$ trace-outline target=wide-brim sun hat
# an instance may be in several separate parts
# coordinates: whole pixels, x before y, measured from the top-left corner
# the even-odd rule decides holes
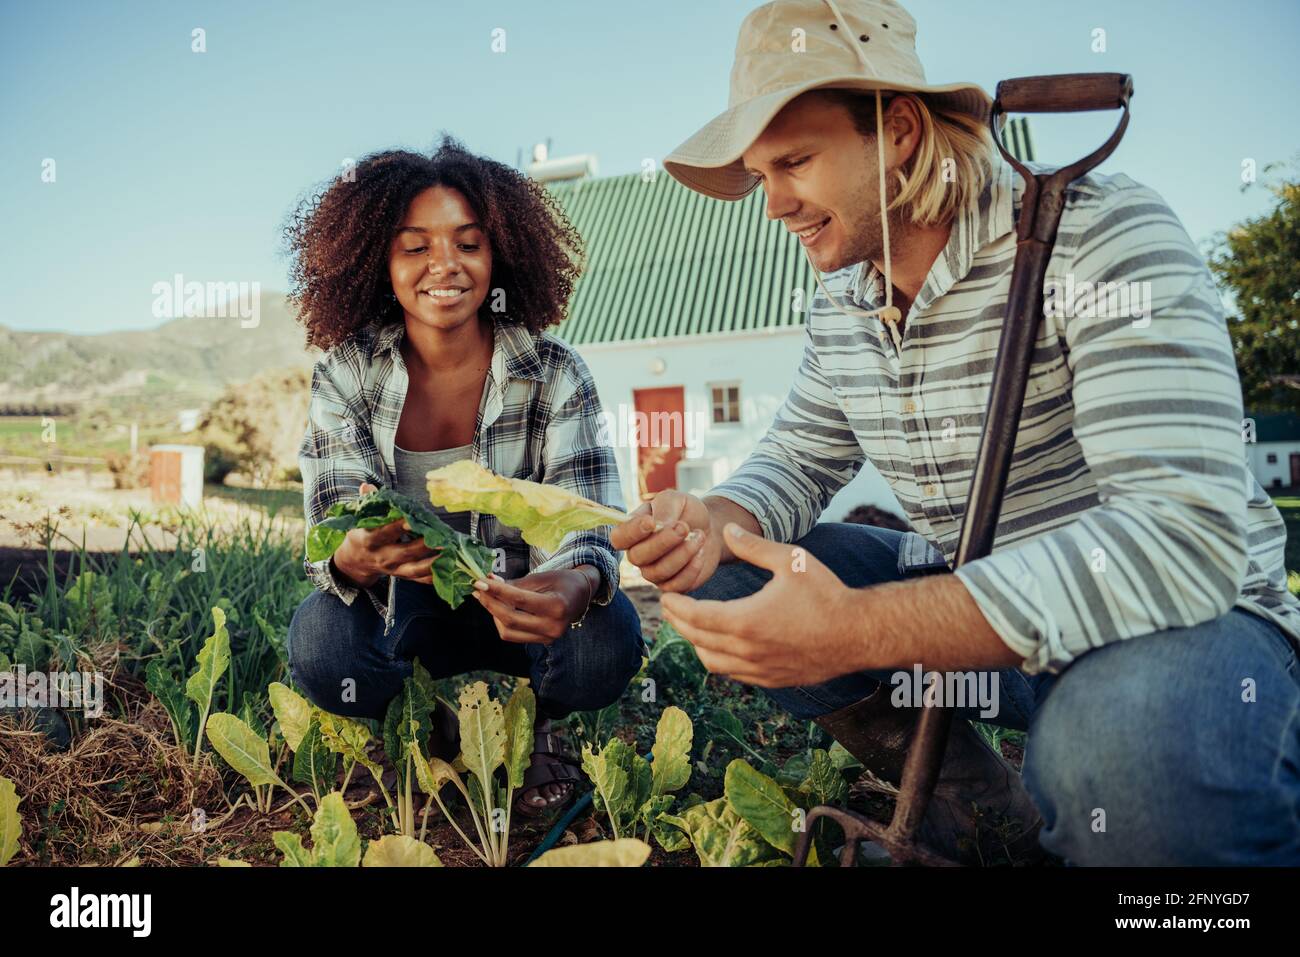
[[[806,92],[824,88],[922,93],[937,107],[959,111],[987,123],[993,100],[977,83],[928,84],[915,48],[916,23],[901,5],[891,0],[778,0],[753,10],[741,24],[731,75],[728,107],[663,159],[663,169],[688,188],[720,200],[740,200],[753,191],[759,181],[744,170],[741,157],[787,103]]]

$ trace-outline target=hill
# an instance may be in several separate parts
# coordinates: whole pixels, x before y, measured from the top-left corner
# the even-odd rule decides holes
[[[0,325],[0,404],[36,400],[80,401],[116,395],[149,393],[173,405],[212,399],[231,383],[247,380],[266,368],[310,367],[315,357],[305,349],[303,329],[295,321],[283,293],[262,293],[257,326],[243,329],[239,318],[177,318],[151,329],[85,334],[19,331]]]

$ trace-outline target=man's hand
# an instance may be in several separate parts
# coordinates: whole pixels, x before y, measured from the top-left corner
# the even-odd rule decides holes
[[[629,561],[639,568],[644,578],[666,592],[684,592],[692,590],[707,581],[717,568],[723,552],[722,538],[705,503],[696,497],[677,490],[664,490],[630,514],[628,519],[613,529],[610,538],[613,547],[625,551]]]
[[[867,626],[857,607],[862,591],[849,588],[821,562],[802,548],[770,542],[731,523],[725,527],[726,544],[736,558],[773,572],[773,578],[758,592],[734,601],[701,601],[677,594],[664,595],[660,603],[665,617],[695,647],[703,664],[711,672],[762,687],[788,687],[817,684],[866,667]]]
[[[402,520],[372,529],[353,528],[349,531],[332,558],[335,567],[348,579],[364,588],[371,588],[384,574],[426,584],[433,584],[431,564],[441,549],[429,549],[421,536],[410,542],[400,542],[403,533],[410,532],[409,524]],[[377,489],[369,483],[362,483],[359,490],[363,495]]]
[[[565,634],[571,623],[584,615],[601,582],[599,569],[589,565],[582,565],[577,568],[538,572],[508,582],[493,574],[489,579],[475,582],[473,595],[493,618],[501,639],[514,642],[550,644]]]

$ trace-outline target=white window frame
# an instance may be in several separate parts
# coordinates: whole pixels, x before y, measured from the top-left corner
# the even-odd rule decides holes
[[[721,380],[707,383],[710,416],[709,421],[710,427],[731,427],[740,426],[743,422],[743,412],[740,380]],[[725,392],[729,389],[734,389],[736,393],[735,404],[736,419],[726,419],[719,421],[715,418],[715,414],[719,408],[723,409],[724,415],[729,411],[727,407],[731,401]],[[715,390],[724,390],[724,396],[720,405],[714,394]]]

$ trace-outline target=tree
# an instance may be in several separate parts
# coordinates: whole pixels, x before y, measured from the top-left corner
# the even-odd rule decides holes
[[[1221,284],[1234,294],[1239,315],[1230,318],[1229,327],[1237,360],[1245,404],[1249,409],[1300,413],[1300,178],[1293,162],[1291,171],[1272,182],[1261,182],[1277,199],[1276,207],[1266,215],[1248,220],[1220,237],[1207,263]],[[1272,173],[1281,164],[1268,164],[1263,172]]]

